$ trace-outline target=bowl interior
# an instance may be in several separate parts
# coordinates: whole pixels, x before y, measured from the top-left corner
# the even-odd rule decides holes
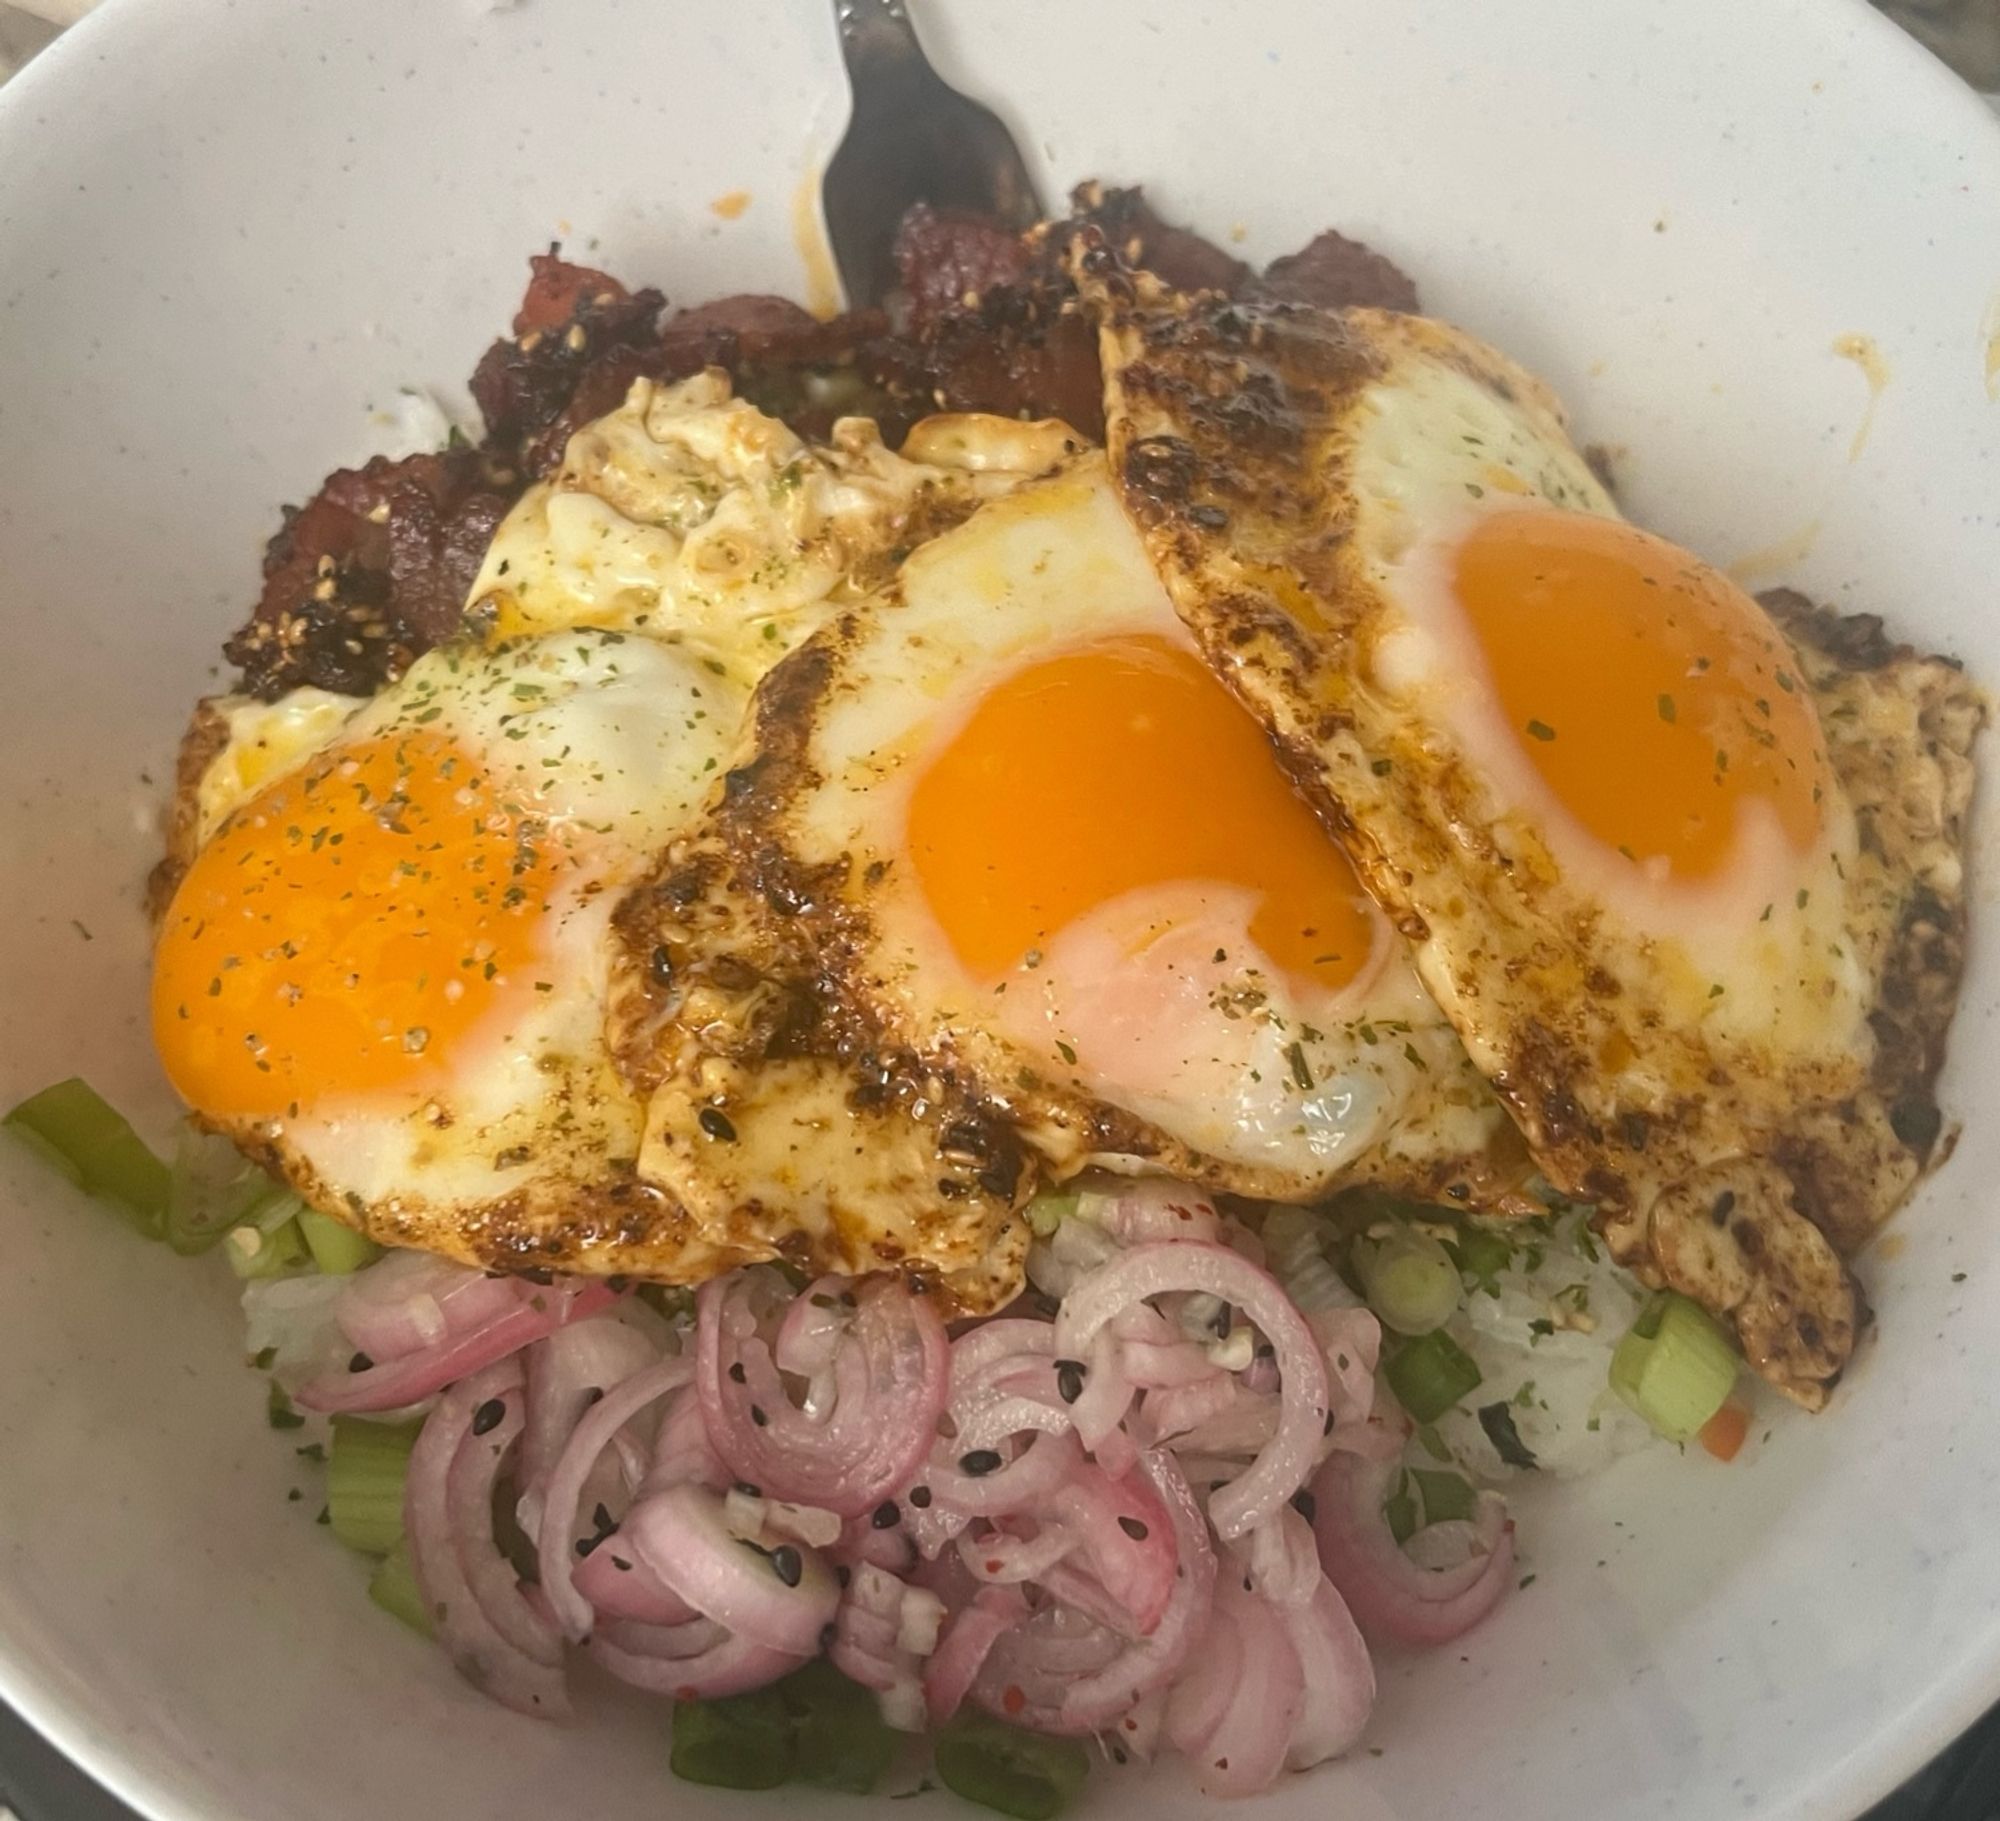
[[[512,308],[527,253],[552,240],[683,302],[743,288],[805,294],[815,173],[845,114],[829,20],[787,0],[537,0],[509,9],[385,0],[116,0],[0,96],[0,815],[0,1102],[76,1071],[163,1129],[172,1112],[144,1041],[140,896],[178,730],[248,599],[277,506],[377,445],[400,387],[456,388]],[[1085,175],[1145,181],[1164,210],[1268,258],[1333,223],[1398,257],[1430,301],[1544,373],[1613,460],[1637,517],[1766,581],[1791,580],[2000,677],[1989,577],[1999,571],[2000,132],[1943,72],[1848,0],[1318,4],[1270,0],[1220,7],[931,0],[919,17],[944,69],[1008,113],[1051,195]],[[2000,1694],[2000,1555],[1986,1540],[2000,1473],[2000,1235],[1985,1208],[2000,1144],[1975,1091],[2000,1065],[2000,924],[1985,884],[1945,1098],[1967,1125],[1955,1155],[1864,1265],[1882,1327],[1829,1416],[1785,1420],[1735,1468],[1656,1451],[1581,1489],[1536,1489],[1521,1514],[1529,1588],[1460,1649],[1388,1667],[1372,1752],[1270,1796],[1271,1812],[1425,1817],[1479,1794],[1482,1813],[1852,1814]],[[179,1263],[0,1151],[0,1689],[144,1810],[211,1821],[443,1821],[673,1803],[688,1816],[776,1814],[784,1799],[667,1794],[662,1718],[613,1695],[575,1730],[540,1727],[489,1708],[361,1597],[362,1571],[312,1524],[318,1489],[242,1369],[228,1274]],[[1093,1813],[1193,1812],[1184,1783],[1104,1776]],[[1888,364],[1879,398],[1834,341],[1866,334]],[[728,221],[709,204],[740,189],[752,204]]]

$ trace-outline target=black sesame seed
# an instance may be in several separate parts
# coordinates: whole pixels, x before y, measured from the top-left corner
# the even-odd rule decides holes
[[[1305,1489],[1301,1489],[1293,1495],[1290,1502],[1294,1509],[1309,1523],[1314,1520],[1316,1513],[1316,1501],[1312,1493]]]
[[[584,1406],[587,1410],[603,1399],[605,1393],[602,1387],[591,1386],[586,1388],[584,1399]]]
[[[728,1370],[728,1376],[732,1382],[740,1385],[746,1383],[746,1374],[744,1366],[739,1362],[731,1364]]]
[[[373,1367],[374,1363],[371,1357],[365,1353],[357,1351],[351,1357],[348,1363],[348,1370],[352,1373],[358,1373],[366,1371]]]
[[[1081,1362],[1064,1359],[1055,1362],[1059,1395],[1065,1403],[1076,1403],[1083,1391],[1085,1369]]]
[[[614,1554],[609,1558],[614,1569],[621,1572],[630,1572],[632,1567],[630,1562]]]
[[[736,1491],[750,1498],[762,1498],[761,1488],[754,1484],[743,1480],[738,1480],[733,1484]]]
[[[1134,1541],[1145,1541],[1149,1534],[1148,1526],[1141,1520],[1129,1516],[1121,1515],[1118,1519],[1119,1528]]]
[[[502,1398],[492,1398],[480,1405],[474,1413],[471,1424],[472,1433],[477,1436],[483,1436],[499,1425],[506,1416],[506,1405]]]
[[[920,1510],[929,1508],[933,1499],[930,1488],[920,1485],[912,1488],[908,1495],[908,1501],[914,1507]]]
[[[750,1414],[754,1424],[760,1428],[768,1426],[769,1418],[765,1411],[757,1405],[751,1405]]]
[[[788,1587],[797,1587],[802,1579],[803,1563],[799,1550],[791,1545],[783,1545],[772,1551],[770,1558],[773,1569],[781,1581]]]
[[[834,1623],[830,1622],[822,1628],[819,1639],[822,1651],[830,1649],[838,1634],[838,1626]]]
[[[900,1508],[892,1499],[878,1506],[872,1515],[872,1526],[877,1529],[887,1529],[895,1527],[901,1520]]]
[[[718,1108],[704,1107],[698,1114],[698,1125],[710,1138],[724,1142],[732,1142],[738,1137],[733,1123]]]
[[[1329,1410],[1324,1413],[1323,1422],[1323,1434],[1330,1435],[1335,1427],[1335,1419],[1333,1411]]]
[[[999,1453],[992,1449],[977,1449],[962,1455],[958,1464],[961,1470],[970,1476],[979,1477],[997,1470],[1003,1463]]]
[[[659,986],[671,985],[673,977],[673,965],[671,953],[665,945],[658,945],[653,949],[649,958],[652,981]]]

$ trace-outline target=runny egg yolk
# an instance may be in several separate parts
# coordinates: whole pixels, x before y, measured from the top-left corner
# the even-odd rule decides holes
[[[232,816],[201,851],[177,890],[156,949],[151,1011],[157,1048],[175,1088],[198,1110],[216,1117],[279,1118],[304,1105],[433,1090],[449,1078],[454,1047],[487,1015],[531,994],[551,897],[571,865],[565,833],[552,831],[523,792],[503,786],[480,760],[440,735],[420,733],[383,737],[332,752],[266,790]]]
[[[1486,516],[1457,548],[1454,580],[1509,725],[1550,794],[1589,834],[1637,864],[1664,862],[1668,878],[1712,879],[1729,866],[1745,816],[1765,805],[1793,851],[1807,852],[1819,836],[1828,763],[1817,720],[1785,640],[1754,601],[1732,580],[1672,544],[1617,520],[1571,512],[1526,510]]]
[[[1350,865],[1284,779],[1262,732],[1193,654],[1154,634],[1096,642],[1021,668],[992,688],[917,780],[909,807],[907,850],[928,903],[966,968],[983,979],[1014,969],[1084,914],[1135,889],[1182,881],[1214,881],[1262,893],[1247,933],[1279,970],[1322,990],[1336,990],[1358,975],[1374,946],[1375,915]]]

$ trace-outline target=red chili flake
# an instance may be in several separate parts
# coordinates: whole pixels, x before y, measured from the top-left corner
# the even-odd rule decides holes
[[[986,1570],[989,1574],[996,1575],[1000,1574],[1004,1568],[1004,1561],[989,1559],[985,1565]]]
[[[1017,1685],[1010,1685],[1003,1691],[1002,1700],[1003,1709],[1010,1715],[1015,1715],[1021,1712],[1026,1704],[1025,1692]]]

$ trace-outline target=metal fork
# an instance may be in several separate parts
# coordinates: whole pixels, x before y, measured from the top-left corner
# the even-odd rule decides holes
[[[898,283],[893,251],[897,227],[913,203],[978,211],[1024,229],[1043,215],[1032,178],[1008,130],[990,110],[948,86],[927,61],[902,0],[833,0],[842,49],[853,93],[852,119],[822,178],[822,205],[830,242],[851,309],[877,304]]]

